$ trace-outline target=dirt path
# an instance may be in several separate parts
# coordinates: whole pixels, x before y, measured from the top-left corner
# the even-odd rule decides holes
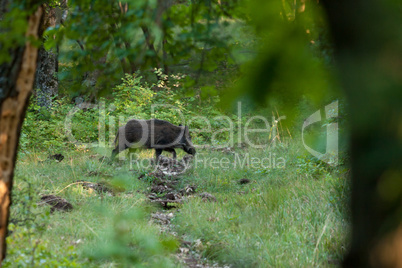
[[[196,194],[197,185],[187,185],[183,188],[177,187],[179,175],[184,174],[192,160],[188,158],[184,158],[180,161],[164,157],[159,162],[157,167],[154,172],[141,175],[138,179],[148,179],[152,181],[152,185],[149,190],[148,197],[151,203],[158,203],[162,206],[159,211],[151,215],[151,221],[159,225],[162,233],[168,233],[176,237],[180,243],[179,251],[175,255],[177,259],[184,267],[195,268],[207,268],[211,267],[218,268],[230,268],[230,266],[221,266],[217,263],[202,257],[200,253],[196,251],[197,241],[193,242],[186,241],[174,231],[175,228],[171,221],[180,210],[175,205],[183,203],[192,196],[197,195],[207,201],[213,202],[217,199],[209,193]]]

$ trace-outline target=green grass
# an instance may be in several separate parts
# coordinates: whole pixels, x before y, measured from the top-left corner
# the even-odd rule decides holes
[[[303,173],[298,170],[297,161],[289,153],[283,154],[288,163],[284,169],[271,170],[235,169],[221,170],[207,169],[195,169],[193,177],[186,178],[186,182],[200,185],[199,191],[206,191],[215,195],[217,199],[217,203],[207,203],[198,198],[193,198],[183,206],[175,219],[174,223],[180,234],[187,236],[189,240],[195,241],[199,239],[202,243],[199,247],[206,257],[234,265],[234,267],[262,267],[327,266],[333,263],[339,263],[346,248],[346,241],[348,234],[348,223],[345,216],[347,210],[345,202],[349,189],[345,176],[336,172],[323,174],[318,177]],[[247,178],[251,180],[251,184],[241,185],[237,182],[242,178]],[[264,152],[256,151],[248,151],[251,155],[263,157]],[[222,156],[216,153],[211,155],[218,157]]]
[[[64,153],[65,159],[59,163],[52,161],[39,162],[39,160],[47,159],[45,155],[31,155],[19,160],[15,176],[14,191],[14,202],[11,220],[24,219],[28,216],[36,219],[32,223],[26,222],[16,223],[15,230],[8,239],[10,251],[8,258],[8,264],[21,264],[32,260],[32,251],[36,243],[45,245],[44,249],[38,249],[34,256],[34,263],[39,267],[43,267],[44,262],[52,267],[51,261],[59,261],[56,266],[60,266],[64,257],[80,266],[99,267],[113,267],[117,264],[125,266],[136,263],[140,263],[152,267],[158,267],[162,264],[167,267],[172,266],[173,262],[167,256],[177,249],[177,242],[172,236],[166,235],[160,236],[158,227],[149,223],[149,213],[158,209],[148,203],[145,195],[140,192],[145,191],[148,184],[137,179],[138,174],[130,171],[128,165],[120,167],[116,164],[110,165],[98,161],[99,155],[89,152],[77,152],[72,151]],[[71,202],[74,208],[71,212],[59,212],[49,213],[50,207],[36,205],[41,194],[53,194],[64,198]],[[85,189],[79,184],[73,184],[78,180],[82,180],[94,182],[105,181],[115,189],[115,196],[105,193],[101,195]],[[91,171],[98,171],[99,176],[89,176]],[[19,262],[22,254],[27,256]],[[69,261],[67,266],[74,266]],[[24,239],[18,238],[21,233]],[[32,188],[28,193],[27,188]]]
[[[205,149],[197,151],[204,158],[227,158],[231,166],[227,169],[208,166],[201,162],[180,177],[178,189],[189,184],[197,186],[197,193],[208,192],[216,197],[217,202],[205,202],[196,194],[189,197],[179,210],[174,210],[174,230],[185,240],[193,242],[192,248],[210,260],[238,267],[264,267],[329,266],[339,263],[347,247],[349,225],[347,217],[348,210],[346,204],[349,193],[349,185],[342,167],[330,170],[299,156],[303,151],[300,145],[293,141],[288,145],[276,148],[272,151],[251,149],[234,149],[237,155]],[[10,253],[7,258],[9,266],[29,266],[32,262],[38,267],[66,266],[101,267],[132,266],[161,267],[178,266],[174,254],[178,246],[177,239],[168,234],[161,234],[157,226],[149,222],[151,213],[162,208],[149,203],[146,193],[151,183],[137,179],[145,170],[130,169],[129,162],[109,164],[98,160],[105,151],[86,150],[74,151],[63,152],[65,159],[59,163],[52,161],[39,162],[46,159],[47,155],[32,153],[19,158],[15,176],[12,212],[13,232],[8,238]],[[266,157],[270,152],[278,158],[284,157],[285,167],[271,169],[247,166],[233,168],[233,163],[240,157]],[[49,213],[49,207],[36,205],[40,194],[55,194],[69,200],[75,208],[70,212],[59,212]],[[115,189],[115,195],[99,194],[87,190],[78,184],[71,184],[78,180],[97,182],[103,181]],[[153,152],[149,150],[140,152],[141,159],[151,157]],[[243,185],[239,184],[241,178],[248,178],[252,182]],[[35,220],[16,222],[29,217]],[[90,176],[96,170],[97,176]]]

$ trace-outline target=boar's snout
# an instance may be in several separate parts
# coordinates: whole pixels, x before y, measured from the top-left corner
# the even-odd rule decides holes
[[[195,155],[196,153],[196,151],[194,147],[190,147],[189,149],[188,147],[188,152],[186,152],[192,155]]]
[[[191,141],[191,137],[190,135],[188,126],[185,126],[184,129],[184,134],[182,138],[182,143],[183,147],[182,147],[185,152],[192,155],[195,155],[196,151]]]
[[[183,143],[182,148],[186,153],[193,155],[195,155],[196,151],[194,147],[192,146],[184,145]]]
[[[182,147],[185,152],[192,155],[195,155],[196,151],[194,147],[193,146],[183,145],[183,147]]]

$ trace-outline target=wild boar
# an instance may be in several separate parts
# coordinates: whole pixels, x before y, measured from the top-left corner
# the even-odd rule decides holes
[[[192,144],[188,126],[184,126],[180,125],[178,126],[166,121],[157,119],[143,120],[132,119],[127,122],[125,126],[120,127],[117,133],[115,141],[115,148],[112,152],[112,159],[119,153],[130,147],[132,148],[155,149],[157,160],[163,151],[167,151],[172,153],[174,158],[176,158],[176,153],[175,148],[181,148],[187,153],[193,155],[197,152]]]

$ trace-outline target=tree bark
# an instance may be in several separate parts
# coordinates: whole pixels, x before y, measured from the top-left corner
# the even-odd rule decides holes
[[[351,1],[343,0],[326,0],[322,2],[326,11],[335,47],[335,58],[343,86],[348,98],[350,119],[350,149],[352,178],[352,198],[351,203],[352,219],[352,238],[350,250],[344,261],[344,267],[402,267],[402,124],[402,44],[401,17],[396,8],[392,9],[390,1],[362,0]]]
[[[143,32],[148,50],[152,51],[154,54],[155,55],[154,58],[156,66],[158,69],[161,68],[160,60],[154,46],[154,39],[150,32],[149,28],[147,26],[143,25],[141,28]]]
[[[170,74],[169,73],[169,66],[167,62],[168,56],[168,54],[166,50],[167,40],[167,30],[166,23],[171,20],[168,14],[165,22],[163,19],[163,16],[169,9],[174,3],[172,0],[158,0],[157,8],[155,13],[155,24],[161,29],[163,34],[162,46],[162,50],[163,56],[162,54],[163,72],[166,75]]]
[[[58,89],[58,81],[57,77],[58,63],[58,55],[57,50],[46,50],[43,45],[39,48],[38,59],[38,64],[36,73],[35,86],[35,92],[37,100],[38,105],[42,107],[50,108],[52,104],[52,98],[57,95]],[[40,31],[39,35],[42,36],[45,30],[50,27],[55,27],[57,18],[56,13],[56,8],[50,7],[44,4],[44,14],[42,22],[40,27]]]
[[[37,60],[38,48],[27,41],[24,48],[16,48],[12,53],[12,60],[8,63],[0,65],[0,92],[3,93],[0,97],[0,265],[6,254],[6,240],[9,215],[9,210],[11,202],[11,194],[14,170],[20,133],[21,128],[29,98],[33,87]],[[39,27],[42,16],[42,7],[39,7],[36,12],[29,17],[28,26],[26,36],[37,39],[39,32]]]
[[[104,56],[98,59],[92,59],[93,62],[95,66],[95,70],[86,73],[85,78],[83,82],[83,84],[88,90],[88,91],[92,93],[90,94],[89,99],[90,101],[94,101],[99,92],[101,85],[99,85],[98,81],[100,76],[101,77],[103,73],[102,66],[104,66],[107,60],[107,55]],[[100,48],[94,48],[94,50],[98,50]]]
[[[134,60],[127,58],[129,57],[125,57],[120,59],[121,65],[124,73],[132,74],[136,72],[138,68],[134,62]],[[115,40],[115,42],[116,46],[121,48],[122,49],[130,50],[130,44],[128,40],[123,36],[122,35],[122,40]],[[128,10],[128,3],[119,2],[120,12],[120,14],[122,21]],[[116,32],[120,29],[117,28],[119,28],[118,23],[114,23],[112,26]]]

